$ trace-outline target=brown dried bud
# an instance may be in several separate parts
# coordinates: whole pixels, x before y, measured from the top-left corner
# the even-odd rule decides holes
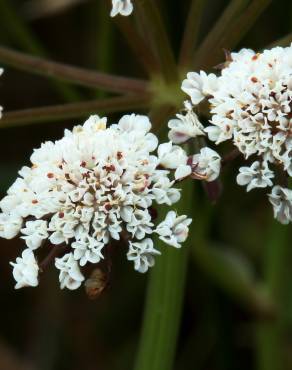
[[[102,294],[108,283],[107,274],[100,269],[101,268],[97,268],[92,271],[90,277],[85,281],[85,285],[84,283],[86,293],[90,300],[91,299],[95,299],[97,298]]]

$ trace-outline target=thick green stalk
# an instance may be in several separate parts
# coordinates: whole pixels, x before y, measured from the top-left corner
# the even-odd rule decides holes
[[[264,256],[263,265],[266,287],[270,294],[274,299],[277,304],[277,315],[273,321],[259,323],[257,326],[256,336],[257,340],[257,352],[258,370],[283,370],[287,369],[284,358],[284,349],[285,341],[284,332],[285,328],[284,321],[288,303],[288,294],[291,284],[289,277],[288,268],[289,261],[288,257],[289,249],[289,230],[291,233],[291,228],[287,225],[282,225],[276,221],[273,221],[268,234],[267,241],[264,250]]]
[[[135,370],[172,370],[176,351],[176,346],[181,316],[182,306],[184,295],[184,289],[187,266],[188,242],[185,242],[181,250],[177,250],[164,244],[157,239],[156,246],[161,250],[162,255],[156,259],[157,263],[150,273],[143,323],[142,333],[135,366]],[[190,214],[190,210],[192,206],[192,183],[186,182],[182,190],[183,198],[178,205],[177,208],[179,214]],[[188,239],[191,240],[191,235]]]

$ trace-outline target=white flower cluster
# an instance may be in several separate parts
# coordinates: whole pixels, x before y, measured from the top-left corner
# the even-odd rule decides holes
[[[183,150],[169,143],[158,145],[157,136],[149,132],[152,125],[147,117],[133,114],[123,116],[118,123],[106,128],[106,118],[91,116],[83,126],[75,126],[72,131],[66,130],[63,138],[55,142],[46,142],[31,155],[32,167],[22,167],[19,176],[0,203],[0,236],[7,239],[13,238],[20,233],[27,247],[19,258],[12,264],[14,277],[17,281],[16,288],[38,285],[38,274],[42,267],[37,261],[34,253],[48,241],[50,248],[64,254],[55,259],[55,267],[60,270],[59,280],[62,288],[77,289],[85,279],[81,271],[82,267],[89,263],[95,264],[106,258],[105,250],[112,240],[129,240],[128,260],[133,261],[135,269],[140,272],[144,272],[154,264],[154,257],[161,253],[154,246],[149,236],[154,232],[168,244],[177,247],[186,239],[191,220],[184,216],[177,217],[174,211],[170,211],[165,220],[156,227],[151,216],[153,203],[172,205],[180,199],[180,191],[173,187],[175,181],[170,179],[170,171],[165,168],[175,169],[188,158]],[[158,156],[152,154],[158,146]]]
[[[221,157],[217,152],[207,147],[203,147],[200,152],[180,161],[175,172],[175,178],[179,180],[189,176],[195,179],[203,180],[209,182],[216,180],[220,173],[221,167]],[[177,114],[175,119],[172,119],[167,123],[170,130],[168,136],[171,141],[176,144],[181,144],[196,137],[205,135],[204,128],[195,112],[194,113],[192,105],[188,100],[184,104],[185,107],[184,112],[186,114]],[[176,151],[182,151],[181,147],[175,146]],[[178,158],[178,154],[174,153],[175,157]],[[166,152],[168,152],[170,148],[166,148]],[[172,145],[169,143],[165,145]]]
[[[133,10],[133,5],[131,1],[132,0],[112,0],[112,9],[110,15],[112,17],[114,17],[119,14],[123,16],[127,16],[131,14]]]
[[[284,187],[279,186],[278,177],[289,179],[292,175],[292,46],[284,48],[278,47],[259,53],[246,49],[230,54],[227,61],[223,65],[220,75],[190,72],[182,84],[182,90],[190,96],[193,106],[197,106],[202,100],[207,100],[210,105],[211,125],[204,128],[197,124],[195,126],[208,135],[210,140],[218,144],[230,139],[246,159],[251,158],[252,162],[250,166],[241,167],[237,179],[238,185],[247,185],[247,191],[256,188],[264,188],[274,186],[269,198],[274,208],[275,217],[282,223],[288,223],[292,221],[291,204],[291,193],[284,181]]]

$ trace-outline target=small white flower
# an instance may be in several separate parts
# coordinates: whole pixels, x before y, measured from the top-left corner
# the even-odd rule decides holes
[[[187,160],[187,156],[186,153],[181,147],[174,145],[173,146],[171,142],[167,142],[169,143],[160,144],[158,148],[158,157],[160,165],[164,167],[165,168],[171,169],[175,169],[179,167],[181,165],[186,164]]]
[[[189,109],[188,101],[185,105],[187,111],[185,115],[179,114],[175,115],[178,117],[176,119],[172,119],[168,122],[168,126],[170,129],[168,136],[171,141],[176,144],[180,144],[186,141],[191,138],[199,136],[205,135],[203,126],[200,122],[196,113]]]
[[[47,222],[42,220],[38,220],[34,221],[27,221],[25,225],[25,228],[21,229],[21,233],[25,235],[21,238],[25,240],[27,246],[31,249],[34,250],[40,247],[42,243],[42,241],[48,238],[47,226]]]
[[[192,174],[192,167],[190,165],[186,164],[187,165],[181,165],[176,169],[175,174],[175,178],[176,180],[180,180],[185,178]]]
[[[175,181],[171,181],[167,178],[163,177],[159,177],[155,183],[154,184],[152,189],[152,193],[155,198],[156,202],[159,204],[166,204],[170,206],[171,205],[177,202],[180,198],[180,191],[177,189],[172,187]]]
[[[197,178],[210,182],[214,181],[219,176],[221,167],[221,158],[219,154],[215,151],[207,147],[201,149],[199,154],[193,155],[192,160],[192,177]]]
[[[107,119],[106,117],[102,117],[102,118],[97,115],[92,115],[84,122],[83,126],[78,126],[75,128],[75,132],[78,133],[78,131],[80,132],[91,133],[95,131],[104,130],[106,129]],[[74,132],[74,128],[73,131]]]
[[[169,211],[167,215],[165,220],[158,225],[155,231],[159,236],[159,238],[169,245],[179,248],[181,247],[181,243],[185,241],[188,235],[189,231],[188,226],[191,224],[192,220],[184,215],[178,217],[174,211]]]
[[[148,211],[149,210],[145,210],[137,209],[133,212],[132,213],[131,218],[127,225],[127,229],[131,234],[133,238],[137,238],[139,240],[143,239],[145,236],[145,234],[151,234],[152,232],[153,223],[151,221],[151,217]]]
[[[52,217],[48,227],[48,231],[52,232],[49,239],[52,244],[58,245],[64,243],[68,243],[69,239],[73,238],[75,235],[75,229],[78,225],[78,221],[71,212],[66,212],[60,211],[62,212],[57,213]]]
[[[13,267],[13,275],[16,282],[15,289],[19,289],[20,288],[29,286],[36,287],[38,284],[38,276],[39,268],[33,253],[30,249],[26,249],[22,252],[22,256],[17,258],[15,263],[11,262],[10,263]]]
[[[153,242],[150,238],[146,238],[140,242],[129,242],[129,250],[127,254],[127,259],[134,262],[134,269],[139,272],[144,273],[148,270],[149,267],[153,267],[155,262],[155,255],[160,255],[161,253],[153,247]]]
[[[74,250],[74,259],[79,261],[80,266],[85,266],[87,262],[94,263],[98,263],[102,258],[103,260],[103,256],[101,252],[105,244],[99,241],[94,238],[87,236],[86,236],[81,239],[74,242],[71,245]]]
[[[269,200],[273,207],[274,212],[274,216],[277,220],[283,224],[287,224],[292,221],[292,190],[277,185],[273,187],[272,191],[269,195]]]
[[[196,105],[200,103],[205,97],[209,95],[213,95],[213,94],[217,87],[217,77],[213,74],[207,75],[204,71],[200,71],[200,73],[193,72],[189,72],[186,79],[182,82],[182,90],[189,95],[191,99],[193,104]]]
[[[19,216],[17,214],[1,213],[0,216],[0,237],[7,239],[11,239],[13,238],[19,233],[23,223],[23,219]]]
[[[61,289],[67,288],[70,290],[74,290],[80,287],[81,283],[84,281],[84,277],[80,271],[78,264],[74,257],[72,253],[67,253],[69,254],[65,254],[62,258],[56,258],[55,260],[55,264],[56,268],[60,270],[59,278],[60,284]]]
[[[231,139],[233,134],[233,126],[232,122],[228,119],[221,119],[223,118],[217,116],[213,116],[211,121],[212,125],[213,126],[209,126],[204,129],[205,133],[207,133],[209,140],[210,140],[216,143],[216,145],[220,144],[220,143],[225,141]]]
[[[271,180],[274,176],[273,172],[269,168],[267,162],[260,163],[258,160],[249,167],[246,166],[239,169],[240,173],[237,176],[237,183],[242,186],[247,185],[247,192],[255,188],[263,188],[268,187],[273,185]]]
[[[131,14],[133,10],[133,5],[131,1],[132,0],[112,0],[112,9],[110,14],[112,18],[119,14],[123,16],[127,16]]]

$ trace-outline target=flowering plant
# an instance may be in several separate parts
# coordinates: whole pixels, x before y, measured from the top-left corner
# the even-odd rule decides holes
[[[51,265],[57,270],[61,289],[76,290],[82,286],[90,299],[96,299],[103,293],[113,294],[116,284],[111,284],[118,268],[124,268],[126,284],[130,286],[132,272],[134,284],[142,277],[131,270],[149,275],[142,334],[135,366],[136,370],[170,370],[173,365],[189,262],[191,276],[187,293],[198,302],[207,302],[202,311],[219,317],[220,324],[226,322],[214,303],[213,284],[221,290],[256,319],[274,319],[291,302],[280,289],[288,283],[286,263],[289,225],[292,220],[291,160],[292,156],[292,54],[291,35],[268,46],[260,44],[257,52],[247,48],[251,41],[244,38],[259,16],[269,6],[270,0],[231,0],[209,32],[207,26],[218,5],[210,7],[202,0],[191,0],[174,4],[178,14],[169,19],[164,15],[173,5],[163,0],[105,0],[97,3],[84,5],[98,10],[94,15],[94,27],[98,27],[98,65],[98,71],[51,61],[41,56],[45,54],[10,7],[0,2],[0,17],[7,28],[17,26],[18,31],[8,33],[15,44],[29,53],[16,51],[0,46],[0,64],[52,78],[52,87],[63,101],[56,105],[10,111],[5,100],[0,127],[5,128],[36,124],[34,133],[42,138],[37,144],[27,143],[28,149],[34,148],[29,162],[20,169],[0,201],[0,236],[5,247],[18,236],[23,251],[9,263],[17,288],[44,286],[50,275],[45,273]],[[268,328],[260,322],[255,329],[261,370],[276,370],[281,362],[280,350],[271,359],[270,350],[283,342],[282,326],[277,320]],[[56,139],[51,131],[40,133],[39,123],[63,122],[65,130],[63,136],[56,132]],[[175,21],[176,41],[181,40],[173,49],[165,21]],[[132,76],[107,73],[116,66],[107,62],[115,59],[119,71],[126,69]],[[118,30],[118,36],[124,43],[118,48],[113,47],[114,33],[109,35],[115,25]],[[46,2],[55,9],[77,1]],[[79,54],[88,57],[85,46],[75,40]],[[87,89],[92,89],[97,98],[86,100]],[[34,0],[25,2],[24,9],[33,8]],[[121,288],[121,295],[126,303],[129,294]],[[25,127],[23,132],[27,138],[32,129]],[[210,298],[199,296],[207,288]],[[205,282],[208,278],[212,282],[210,290]],[[119,265],[114,256],[123,256]],[[201,343],[200,335],[192,343]],[[33,13],[23,11],[29,18]],[[180,33],[181,22],[185,29]]]
[[[3,212],[0,216],[0,236],[9,239],[21,234],[27,248],[13,265],[13,275],[17,282],[16,288],[38,285],[38,274],[45,266],[45,262],[38,264],[33,253],[48,240],[55,265],[60,271],[60,288],[77,289],[85,279],[79,268],[89,263],[97,264],[104,258],[112,240],[125,239],[129,241],[128,260],[133,261],[135,269],[140,272],[146,272],[149,266],[154,266],[154,256],[160,254],[149,237],[153,232],[158,234],[164,242],[177,248],[186,238],[191,220],[184,216],[177,217],[174,211],[170,211],[164,221],[155,228],[152,215],[153,203],[172,205],[180,199],[180,191],[173,187],[174,181],[169,178],[169,171],[163,168],[175,169],[186,156],[182,149],[169,143],[158,146],[158,157],[152,154],[158,144],[156,136],[150,133],[151,123],[147,117],[132,114],[123,116],[118,123],[106,129],[106,118],[92,116],[81,126],[74,127],[73,131],[66,130],[64,138],[56,142],[46,142],[40,148],[35,150],[31,157],[32,167],[23,167],[19,173],[20,176],[10,188],[7,196],[2,199],[0,206]],[[56,258],[60,253],[64,253],[61,258]]]

